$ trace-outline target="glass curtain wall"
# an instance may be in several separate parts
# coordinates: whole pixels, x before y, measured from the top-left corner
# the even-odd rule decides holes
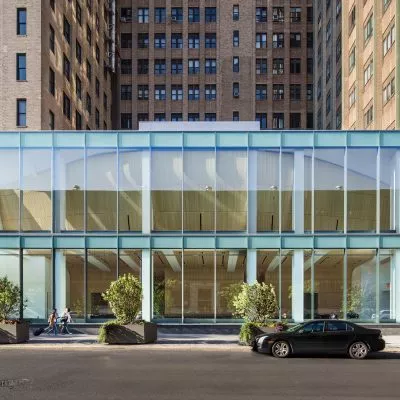
[[[293,219],[294,183],[294,176],[295,172],[294,165],[294,150],[282,150],[281,157],[281,228],[282,232],[293,232],[294,228]]]
[[[303,157],[304,157],[304,176],[303,180],[304,184],[304,231],[308,232],[312,232],[312,220],[313,216],[312,207],[312,195],[313,173],[313,153],[312,149],[305,149]],[[299,195],[302,196],[301,192]]]
[[[280,303],[281,317],[283,319],[292,319],[292,295],[293,291],[292,280],[293,256],[293,250],[281,250],[281,288],[280,286],[281,293],[281,305]]]
[[[20,263],[19,250],[5,249],[0,249],[0,279],[6,277],[14,284],[19,286],[21,289],[20,274]],[[9,316],[15,318],[19,318],[21,313],[17,312],[16,314]]]
[[[20,180],[19,149],[0,149],[0,172],[1,170],[0,179],[0,231],[19,231],[20,229],[19,213],[20,193]]]
[[[395,266],[395,255],[393,250],[380,250],[379,255],[379,283],[378,287],[379,313],[378,315],[373,316],[376,322],[395,322],[395,293],[394,288]]]

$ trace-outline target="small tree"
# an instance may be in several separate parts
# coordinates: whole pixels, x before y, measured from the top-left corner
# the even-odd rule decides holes
[[[18,285],[11,282],[7,277],[2,277],[4,278],[0,278],[0,321],[5,321],[10,319],[11,315],[19,314],[21,302],[21,291]]]
[[[250,285],[246,283],[242,283],[242,288],[239,294],[235,296],[233,303],[237,314],[244,318],[246,322],[250,322],[260,324],[266,324],[268,320],[274,318],[278,311],[278,305],[274,288],[272,284],[258,283]]]
[[[134,322],[138,315],[141,308],[142,292],[142,286],[140,281],[136,277],[131,274],[125,274],[117,279],[116,281],[112,282],[108,290],[102,294],[103,299],[107,301],[116,317],[118,323],[125,324]]]

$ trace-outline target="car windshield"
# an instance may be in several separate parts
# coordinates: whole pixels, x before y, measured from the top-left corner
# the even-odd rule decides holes
[[[286,330],[286,332],[295,332],[300,329],[300,328],[304,326],[304,323],[300,323],[302,324],[298,324]]]

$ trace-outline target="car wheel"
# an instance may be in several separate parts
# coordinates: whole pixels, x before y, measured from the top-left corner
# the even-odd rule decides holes
[[[364,359],[368,354],[369,350],[366,344],[362,342],[355,342],[350,346],[349,350],[349,354],[351,358],[356,359]]]
[[[290,352],[290,348],[289,344],[285,341],[278,341],[274,343],[272,347],[272,355],[275,357],[280,358],[284,358],[289,356]]]

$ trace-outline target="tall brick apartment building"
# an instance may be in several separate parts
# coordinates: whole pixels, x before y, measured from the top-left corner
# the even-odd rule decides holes
[[[137,129],[139,121],[170,121],[259,120],[262,129],[302,129],[313,128],[313,0],[170,0],[119,0],[117,4],[120,35],[119,114],[118,127],[122,129]]]

